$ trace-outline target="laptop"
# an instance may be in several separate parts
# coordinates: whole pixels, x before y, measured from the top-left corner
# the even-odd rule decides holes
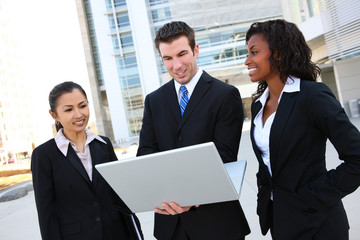
[[[224,165],[216,148],[213,142],[205,143],[161,152],[97,165],[95,167],[108,183],[127,205],[131,211],[136,213],[148,211],[152,211],[156,208],[161,208],[163,202],[175,202],[181,206],[189,206],[221,202],[234,200],[238,200],[244,176],[246,165],[246,160],[229,163]],[[230,177],[228,171],[233,176],[234,184]]]

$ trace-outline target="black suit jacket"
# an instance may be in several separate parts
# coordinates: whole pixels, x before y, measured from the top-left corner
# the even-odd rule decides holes
[[[96,139],[90,143],[90,149],[93,167],[93,180],[91,182],[82,163],[71,146],[69,144],[67,157],[65,157],[57,147],[54,138],[36,148],[32,155],[31,168],[33,176],[33,184],[35,193],[35,197],[42,239],[47,240],[54,240],[67,239],[71,240],[126,239],[130,239],[130,231],[132,224],[129,216],[124,214],[120,209],[127,209],[127,207],[111,188],[94,167],[97,164],[116,160],[117,159],[110,141],[107,137],[102,137],[108,144],[102,143]]]
[[[237,89],[214,78],[204,72],[199,80],[192,94],[184,113],[181,117],[178,99],[173,80],[148,95],[145,100],[145,106],[142,129],[141,129],[138,155],[142,155],[213,141],[217,148],[224,162],[236,161],[243,122],[243,112],[241,98]],[[166,216],[155,213],[155,227],[154,234],[157,239],[171,239],[178,220],[180,220],[191,239],[217,240],[238,239],[246,235],[250,232],[247,222],[238,201],[231,201],[222,203],[203,205],[188,212],[174,216]]]
[[[321,83],[301,80],[300,92],[288,93],[284,92],[278,107],[270,132],[270,158],[272,173],[272,178],[262,160],[260,152],[254,140],[254,125],[252,121],[251,138],[254,150],[259,163],[259,170],[257,174],[258,188],[258,203],[257,212],[259,216],[262,233],[265,235],[269,228],[273,226],[273,235],[275,240],[304,239],[345,239],[349,228],[347,218],[341,200],[345,196],[355,190],[360,184],[360,133],[350,122],[343,109],[328,87]],[[327,171],[325,164],[325,151],[327,138],[329,139],[336,149],[340,159],[345,161],[334,170]],[[255,100],[252,105],[252,116],[255,117],[261,108],[261,103]],[[273,191],[273,204],[270,200],[271,191]]]

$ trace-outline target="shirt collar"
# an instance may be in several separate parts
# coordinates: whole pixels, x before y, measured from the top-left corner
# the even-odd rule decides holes
[[[300,91],[300,79],[292,76],[289,76],[282,91],[278,100],[279,103],[284,92],[291,93]],[[262,126],[262,120],[263,110],[266,103],[266,101],[269,96],[269,88],[267,87],[260,97],[256,100],[256,102],[259,101],[262,105],[261,109],[255,117],[254,120],[254,124],[257,126]]]
[[[203,72],[203,71],[200,67],[197,72],[193,78],[191,79],[189,83],[185,84],[186,87],[188,91],[188,97],[190,100],[190,97],[196,86]],[[176,92],[178,95],[179,98],[180,96],[180,88],[182,85],[176,81],[174,79],[175,88]]]
[[[291,76],[290,75],[287,79],[286,83],[283,89],[283,92],[291,93],[295,92],[299,92],[300,90],[300,82],[301,80],[299,78]]]
[[[298,78],[293,76],[289,76],[281,93],[279,98],[278,102],[280,102],[283,92],[291,93],[300,91],[300,84],[301,80]],[[269,91],[268,86],[263,93],[256,101],[260,101],[262,105],[263,106],[264,106],[269,95]]]
[[[264,106],[268,97],[269,97],[269,88],[267,87],[260,97],[257,99],[256,98],[256,102],[259,101],[261,102],[262,106]]]
[[[61,128],[56,135],[54,139],[58,148],[63,154],[65,156],[67,156],[68,149],[69,143],[70,143],[74,144],[71,141],[66,138],[63,132],[63,128]],[[87,140],[86,138],[85,147],[95,139],[105,144],[107,144],[106,143],[102,138],[95,134],[91,131],[89,129],[85,128],[84,130],[86,134]]]

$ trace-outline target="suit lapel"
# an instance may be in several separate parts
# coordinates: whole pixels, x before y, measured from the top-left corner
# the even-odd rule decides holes
[[[260,101],[256,101],[258,102],[254,102],[252,108],[252,113],[251,124],[250,135],[253,146],[255,146],[254,151],[256,156],[260,159],[262,158],[260,150],[257,147],[256,142],[255,144],[254,133],[254,127],[255,129],[254,119],[255,117],[261,109],[262,105]],[[263,163],[263,161],[259,161],[262,163]]]
[[[165,101],[168,105],[170,111],[174,117],[177,122],[179,122],[181,117],[180,109],[178,99],[177,94],[175,90],[174,79],[165,85],[162,93],[165,99]]]
[[[261,109],[262,107],[262,105],[260,101],[258,101],[254,103],[252,107],[252,116],[250,134],[251,139],[254,151],[255,154],[259,162],[259,166],[266,172],[266,176],[269,181],[271,182],[272,177],[271,176],[267,166],[265,164],[263,160],[262,159],[262,155],[259,149],[256,144],[254,137],[254,127],[255,129],[254,119],[255,117]]]
[[[92,173],[92,181],[94,185],[96,184],[99,179],[99,174],[97,170],[95,169],[95,165],[102,163],[101,154],[100,144],[97,140],[93,140],[89,145],[90,152],[92,161],[92,165],[93,169]]]
[[[90,183],[90,180],[86,171],[78,156],[76,154],[74,150],[70,144],[70,142],[68,148],[67,158],[69,161],[75,168],[77,170],[87,183]]]
[[[298,92],[288,93],[284,92],[281,99],[271,128],[270,135],[270,159],[272,159],[271,164],[273,175],[277,175],[273,173],[275,173],[278,165],[279,165],[278,158],[278,152],[280,151],[282,146],[280,141],[289,118],[291,114],[297,98],[295,97]]]
[[[180,131],[180,130],[200,101],[205,93],[207,92],[210,86],[211,78],[208,74],[204,71],[197,84],[193,92],[187,105],[183,115],[180,120],[179,126],[178,127],[178,131]]]

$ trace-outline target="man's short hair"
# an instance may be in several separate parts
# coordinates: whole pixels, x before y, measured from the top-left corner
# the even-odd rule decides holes
[[[195,33],[193,29],[188,25],[184,22],[180,21],[173,21],[171,22],[166,24],[160,28],[157,32],[155,40],[155,46],[159,53],[161,54],[159,48],[159,46],[161,42],[170,43],[175,40],[182,36],[188,37],[187,38],[191,49],[194,53],[195,43]]]

